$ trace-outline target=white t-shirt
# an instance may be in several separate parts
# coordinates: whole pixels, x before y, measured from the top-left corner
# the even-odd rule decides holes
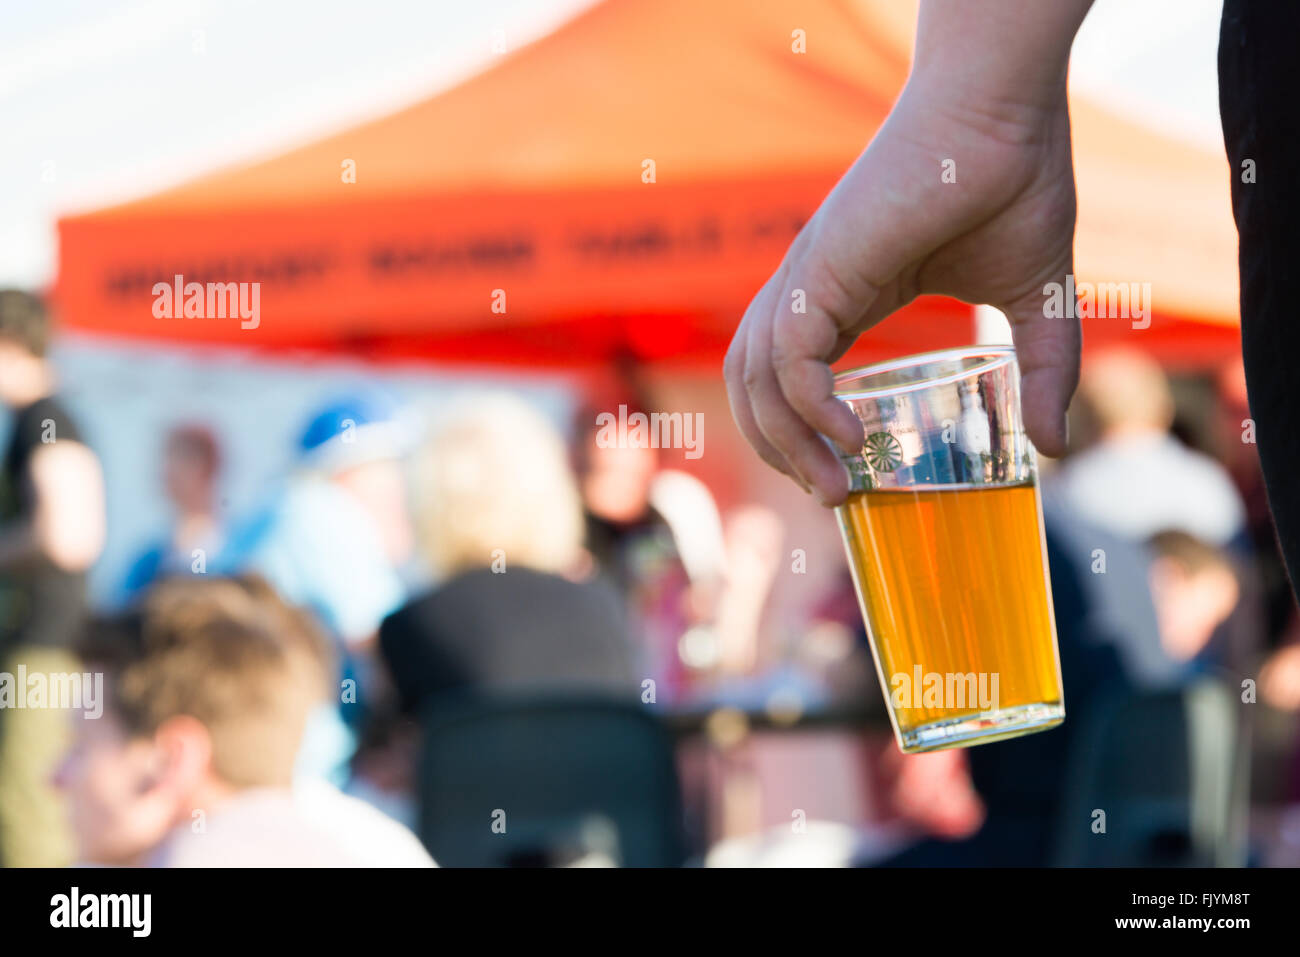
[[[224,802],[202,821],[201,831],[194,824],[177,828],[158,850],[151,863],[160,867],[428,867],[437,866],[417,838],[407,829],[364,802],[344,794],[327,782],[314,780],[297,783],[293,790],[251,789]]]
[[[1227,543],[1244,527],[1245,511],[1240,496],[1224,468],[1213,459],[1188,448],[1170,435],[1153,433],[1109,439],[1065,462],[1059,472],[1049,480],[1061,495],[1063,504],[1094,525],[1133,540],[1145,540],[1161,530],[1180,529],[1218,547]]]

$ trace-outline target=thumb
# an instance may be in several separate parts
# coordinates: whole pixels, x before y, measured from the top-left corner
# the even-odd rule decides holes
[[[1076,309],[1063,310],[1069,315],[1060,316],[1048,308],[1049,297],[1039,288],[1004,309],[1011,324],[1021,376],[1021,402],[1023,419],[1028,436],[1038,450],[1051,457],[1059,457],[1066,451],[1067,439],[1066,414],[1079,377],[1081,330]],[[1060,278],[1064,289],[1064,274]]]

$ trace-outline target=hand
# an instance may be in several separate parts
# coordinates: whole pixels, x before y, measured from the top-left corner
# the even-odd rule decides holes
[[[848,494],[848,474],[820,432],[850,454],[862,449],[862,425],[849,408],[833,397],[831,365],[866,330],[921,294],[941,294],[998,307],[1010,318],[1022,375],[1022,405],[1028,436],[1044,454],[1060,455],[1066,444],[1065,412],[1077,382],[1080,332],[1077,320],[1044,316],[1044,286],[1071,274],[1075,203],[1068,116],[1063,82],[1057,96],[1023,101],[950,92],[940,83],[915,74],[884,126],[796,238],[781,265],[750,304],[730,346],[724,369],[736,424],[762,458],[830,506],[841,504]],[[795,290],[804,291],[806,313],[793,312]],[[942,182],[945,160],[952,160],[956,182]]]

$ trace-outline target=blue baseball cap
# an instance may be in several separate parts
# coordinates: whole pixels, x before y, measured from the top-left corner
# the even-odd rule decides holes
[[[384,396],[356,394],[339,398],[318,411],[308,424],[299,442],[303,465],[329,472],[333,472],[374,461],[400,457],[407,449],[405,430],[398,419],[396,406]]]

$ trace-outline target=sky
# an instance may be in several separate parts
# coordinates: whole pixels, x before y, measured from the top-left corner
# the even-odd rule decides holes
[[[57,258],[54,224],[58,216],[148,194],[232,162],[264,156],[410,104],[490,66],[497,56],[543,35],[590,5],[592,0],[320,0],[309,3],[270,0],[0,0],[0,116],[4,116],[5,138],[0,158],[0,283],[42,287],[53,280]],[[1076,42],[1072,71],[1073,86],[1167,132],[1220,149],[1214,59],[1221,0],[1097,0]]]
[[[54,223],[57,216],[147,194],[232,162],[264,155],[403,107],[491,65],[499,38],[507,51],[545,34],[591,4],[591,0],[317,0],[43,0],[39,3],[0,0],[0,112],[7,128],[0,165],[0,283],[45,284],[55,272]]]

